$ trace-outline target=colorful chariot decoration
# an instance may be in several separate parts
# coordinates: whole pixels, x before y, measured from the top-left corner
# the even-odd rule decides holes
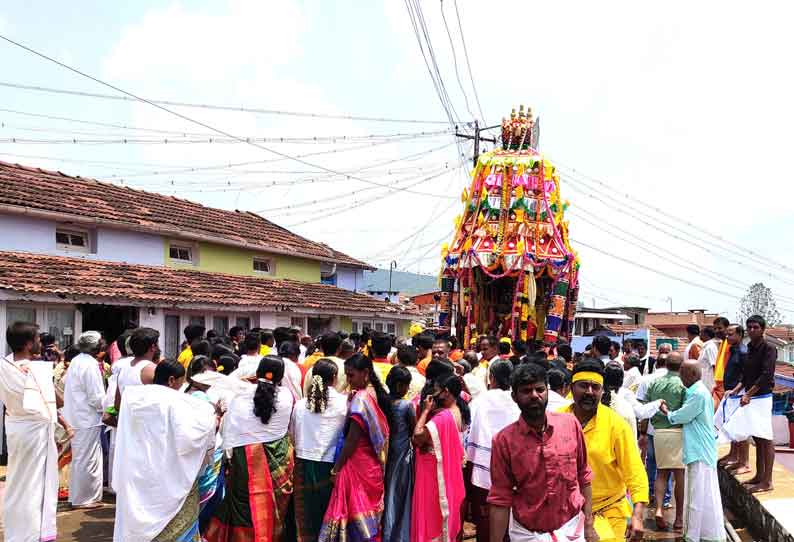
[[[570,338],[578,292],[579,259],[569,243],[568,226],[564,214],[569,204],[561,198],[559,175],[554,166],[529,144],[537,141],[537,125],[529,108],[526,113],[521,105],[518,115],[514,108],[510,118],[502,120],[502,148],[480,155],[472,174],[471,186],[462,192],[463,213],[455,219],[455,232],[451,242],[442,249],[442,283],[455,299],[453,314],[447,316],[447,322],[468,345],[472,337],[483,334],[493,334],[518,340],[556,343],[559,337]]]

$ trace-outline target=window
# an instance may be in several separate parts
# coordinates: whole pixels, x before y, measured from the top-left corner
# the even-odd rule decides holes
[[[273,275],[273,260],[266,258],[254,258],[254,273],[261,275]]]
[[[181,245],[173,245],[173,244],[169,246],[169,256],[171,260],[181,262],[189,263],[193,263],[193,252],[192,247]]]
[[[63,349],[72,344],[74,337],[74,325],[75,311],[71,308],[66,309],[60,308],[49,308],[47,311],[47,329],[56,339],[59,348]]]
[[[375,331],[379,332],[383,332],[384,326],[383,322],[376,322],[375,321],[374,326]]]
[[[84,231],[74,230],[70,230],[58,228],[56,231],[56,245],[58,249],[81,252],[89,252],[89,246],[88,233]]]
[[[386,326],[386,332],[390,334],[395,334],[396,328],[395,324],[393,323],[387,323]]]
[[[250,322],[250,318],[248,317],[237,317],[236,320],[236,326],[240,327],[247,331],[248,330],[249,330],[251,325]]]
[[[358,321],[352,321],[351,329],[351,333],[359,333],[359,325]]]
[[[204,316],[200,316],[192,315],[189,318],[189,324],[192,325],[198,325],[204,327],[206,327],[205,323],[205,319]]]
[[[300,328],[302,332],[306,332],[306,322],[304,317],[291,317],[290,322],[290,326],[292,327],[296,327]]]
[[[229,328],[229,321],[228,317],[222,316],[213,316],[213,325],[212,329],[216,331],[220,335],[224,335],[228,334]]]

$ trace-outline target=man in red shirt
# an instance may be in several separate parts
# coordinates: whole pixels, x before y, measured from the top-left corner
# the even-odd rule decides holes
[[[548,396],[547,376],[545,368],[531,362],[519,366],[512,375],[512,397],[522,411],[519,420],[507,426],[493,438],[491,454],[491,488],[488,498],[490,508],[491,542],[502,542],[509,527],[510,542],[527,542],[537,540],[566,540],[580,542],[594,542],[599,539],[594,528],[594,519],[591,507],[591,486],[592,472],[588,466],[584,438],[580,424],[573,415],[546,411]]]

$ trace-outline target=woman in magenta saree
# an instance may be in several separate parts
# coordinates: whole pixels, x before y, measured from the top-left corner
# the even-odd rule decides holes
[[[321,542],[378,542],[381,538],[381,517],[383,512],[384,476],[389,435],[388,419],[391,403],[373,368],[371,360],[359,353],[345,361],[345,373],[351,388],[349,411],[344,434],[344,443],[331,472],[331,478],[334,485],[318,539]]]
[[[447,374],[438,380],[433,391],[422,402],[423,408],[416,425],[413,441],[416,448],[415,461],[415,476],[412,509],[411,542],[455,542],[462,527],[461,507],[466,494],[462,469],[464,454],[461,437],[464,425],[468,423],[468,408],[459,398],[461,387],[459,377]]]

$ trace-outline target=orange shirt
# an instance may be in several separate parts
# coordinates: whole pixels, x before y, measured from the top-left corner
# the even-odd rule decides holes
[[[421,375],[425,376],[425,374],[427,367],[432,360],[432,354],[429,350],[426,357],[421,360],[417,365],[417,369]]]

